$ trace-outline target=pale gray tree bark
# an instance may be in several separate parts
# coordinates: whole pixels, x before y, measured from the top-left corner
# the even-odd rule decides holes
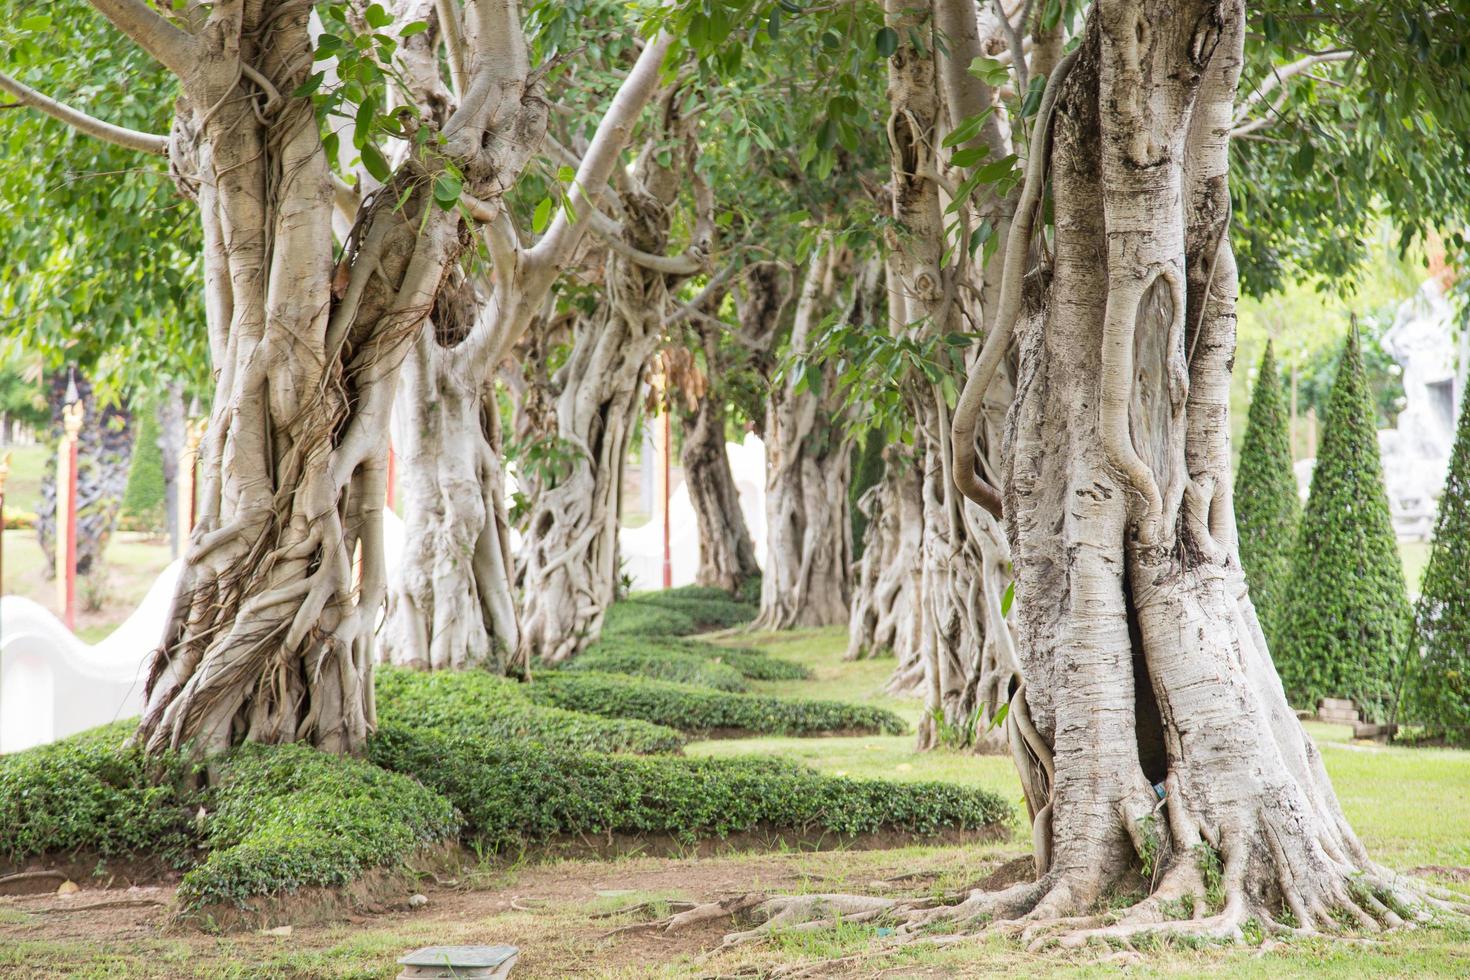
[[[411,147],[383,187],[345,187],[333,178],[311,101],[297,94],[313,67],[310,6],[281,0],[189,6],[167,19],[140,0],[94,0],[94,7],[180,79],[173,131],[167,138],[118,129],[45,99],[26,101],[92,135],[136,149],[164,153],[182,192],[197,201],[204,228],[205,307],[217,395],[200,454],[200,507],[160,646],[152,661],[137,739],[152,752],[179,747],[203,757],[243,740],[308,742],[330,751],[357,752],[375,723],[371,675],[374,629],[385,589],[381,534],[387,424],[400,362],[471,240],[459,209],[440,208],[431,187],[450,162],[485,221],[494,221],[502,194],[532,153],[546,115],[513,0],[468,0],[452,26],[430,21],[433,37],[454,36],[450,55],[463,69],[456,107],[422,106],[421,122],[439,137]],[[333,211],[346,203],[356,213],[340,253],[333,236]],[[395,6],[398,23],[424,19],[421,3]]]
[[[842,624],[848,620],[852,581],[852,533],[848,502],[853,435],[849,421],[853,410],[837,387],[835,366],[809,357],[824,313],[841,304],[850,323],[864,323],[881,288],[881,263],[875,258],[858,263],[841,247],[824,240],[810,259],[797,300],[786,356],[790,366],[772,381],[765,421],[767,547],[758,614],[752,629],[774,630]]]
[[[592,316],[574,321],[569,359],[551,378],[555,397],[555,439],[571,447],[571,460],[558,483],[542,487],[530,506],[520,557],[521,614],[520,657],[558,663],[576,654],[600,636],[603,617],[615,594],[618,575],[617,544],[623,467],[629,436],[637,417],[642,372],[662,340],[671,289],[704,265],[714,233],[708,191],[693,174],[697,154],[692,119],[682,115],[671,88],[659,106],[660,122],[617,189],[622,214],[621,237],[610,241],[604,275],[604,302]],[[670,244],[673,206],[686,179],[694,189],[697,215],[686,254],[659,261]]]
[[[1017,639],[1026,688],[1012,698],[1007,718],[1035,822],[1037,878],[946,905],[836,896],[774,900],[763,910],[784,924],[852,909],[893,915],[906,936],[983,923],[1071,946],[1150,935],[1239,940],[1251,919],[1267,933],[1334,931],[1342,918],[1368,930],[1400,925],[1404,909],[1470,908],[1374,864],[1343,815],[1318,753],[1288,704],[1262,637],[1239,564],[1229,477],[1229,377],[1234,348],[1236,276],[1229,240],[1228,151],[1232,103],[1241,65],[1245,15],[1238,0],[1101,0],[1090,13],[1077,55],[1059,61],[1039,110],[1032,145],[1051,171],[1056,233],[1044,263],[1032,249],[1043,168],[1031,167],[1009,239],[998,313],[961,402],[970,426],[998,355],[1014,337],[1020,360],[1000,488],[1021,590]],[[1128,908],[1098,911],[1101,902],[1143,882],[1147,895]]]
[[[419,334],[407,363],[397,407],[407,440],[396,448],[403,463],[401,486],[408,546],[390,583],[383,655],[398,664],[431,669],[483,666],[503,672],[524,655],[505,491],[502,438],[494,390],[496,369],[509,361],[590,227],[615,237],[619,232],[594,223],[594,189],[604,187],[619,165],[631,131],[655,90],[671,38],[661,34],[644,48],[616,93],[578,166],[569,212],[585,219],[573,221],[563,209],[535,246],[524,246],[507,216],[499,215],[489,224],[494,282],[466,284],[465,301],[475,309],[458,317],[474,326],[456,331],[437,318]],[[535,496],[534,475],[521,473],[521,491]]]

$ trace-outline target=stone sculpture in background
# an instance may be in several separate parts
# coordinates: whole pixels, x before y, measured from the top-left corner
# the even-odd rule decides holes
[[[1427,539],[1431,534],[1453,441],[1458,408],[1465,389],[1466,337],[1456,326],[1457,310],[1445,293],[1444,275],[1436,275],[1425,281],[1414,296],[1400,305],[1394,324],[1379,344],[1401,367],[1405,401],[1394,428],[1379,431],[1380,448],[1395,530],[1400,538]]]

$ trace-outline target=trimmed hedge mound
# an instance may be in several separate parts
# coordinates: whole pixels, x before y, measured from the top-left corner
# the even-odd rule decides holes
[[[1309,497],[1298,535],[1283,608],[1278,619],[1283,631],[1271,653],[1291,704],[1311,708],[1323,697],[1352,698],[1365,721],[1387,721],[1402,677],[1412,626],[1412,617],[1381,466],[1372,397],[1364,371],[1357,331],[1348,336],[1332,389]]]
[[[188,787],[191,768],[175,757],[162,760],[161,779],[156,783],[149,778],[152,763],[146,762],[140,749],[124,747],[124,742],[135,726],[134,721],[124,721],[85,732],[59,742],[0,757],[0,855],[13,862],[45,853],[93,852],[104,857],[126,857],[148,853],[176,867],[189,861],[196,839],[194,816],[204,796]]]
[[[754,604],[737,600],[721,589],[689,586],[638,595],[612,605],[606,613],[603,629],[604,636],[681,636],[730,627],[754,620],[757,610]]]
[[[395,866],[425,848],[457,837],[459,820],[450,802],[411,778],[356,759],[329,755],[303,745],[260,746],[251,744],[234,751],[222,768],[222,776],[215,792],[215,809],[207,818],[208,858],[184,876],[177,895],[182,909],[193,910],[216,903],[240,904],[252,897],[313,886],[333,887],[350,883],[370,870]]]
[[[727,692],[743,692],[749,689],[746,679],[735,667],[708,657],[655,643],[647,645],[595,645],[579,656],[557,668],[557,673],[589,671],[601,673],[622,674],[695,685]]]
[[[905,734],[909,726],[894,713],[871,706],[832,701],[721,692],[684,684],[618,675],[583,672],[551,674],[529,687],[527,693],[533,702],[610,717],[639,719],[691,733],[726,730],[750,733],[803,736],[837,732],[860,734]]]
[[[768,655],[759,649],[727,647],[692,639],[673,637],[657,637],[651,638],[620,636],[604,638],[590,647],[589,651],[616,651],[620,653],[631,651],[640,655],[661,655],[669,650],[679,654],[690,654],[728,665],[733,668],[746,679],[776,681],[809,679],[812,675],[809,669],[799,664]]]
[[[852,834],[887,830],[930,836],[948,830],[978,830],[1010,819],[1010,805],[993,793],[941,783],[898,783],[825,776],[800,766],[765,757],[726,760],[620,756],[549,750],[536,745],[475,741],[385,724],[369,743],[369,758],[385,768],[413,774],[454,802],[466,819],[466,831],[493,849],[510,848],[564,834],[668,833],[685,842],[761,829]]]
[[[531,703],[518,682],[481,671],[450,671],[420,672],[397,668],[378,668],[375,672],[375,687],[380,723],[399,723],[416,728],[425,727],[478,739],[531,739],[569,748],[611,752],[655,753],[678,752],[686,739],[677,731],[638,720],[602,717]]]

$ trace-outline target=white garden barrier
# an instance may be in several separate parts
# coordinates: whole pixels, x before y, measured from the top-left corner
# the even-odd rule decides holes
[[[44,744],[93,727],[140,713],[150,654],[158,644],[181,563],[175,560],[160,575],[136,610],[107,638],[92,646],[83,642],[49,611],[23,596],[0,597],[0,754]]]

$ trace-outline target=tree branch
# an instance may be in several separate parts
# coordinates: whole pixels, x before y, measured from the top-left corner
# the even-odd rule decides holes
[[[457,97],[463,96],[465,84],[465,41],[457,7],[453,0],[435,0],[435,7],[446,51],[452,86]]]
[[[116,27],[172,72],[181,76],[191,67],[195,59],[195,42],[193,37],[171,24],[142,0],[90,0],[91,4]]]
[[[10,93],[23,105],[31,107],[64,123],[80,132],[128,149],[167,156],[169,141],[168,136],[146,133],[105,122],[48,97],[3,73],[0,73],[0,89]]]
[[[1278,114],[1286,98],[1286,83],[1294,77],[1307,72],[1316,65],[1349,60],[1355,56],[1355,52],[1342,50],[1312,54],[1278,68],[1273,68],[1271,75],[1263,80],[1252,93],[1242,100],[1236,113],[1232,135],[1241,135],[1259,130],[1272,124],[1272,116]],[[1268,107],[1266,115],[1251,121],[1247,121],[1250,110],[1260,104],[1279,86],[1283,91]]]
[[[593,210],[589,189],[600,189],[608,180],[621,155],[638,118],[657,85],[663,61],[672,42],[672,36],[662,31],[641,53],[600,122],[578,170],[572,192],[570,209],[562,208],[543,238],[529,253],[530,264],[539,270],[552,269],[563,261],[580,240],[581,232],[568,217],[568,209],[577,212]]]

